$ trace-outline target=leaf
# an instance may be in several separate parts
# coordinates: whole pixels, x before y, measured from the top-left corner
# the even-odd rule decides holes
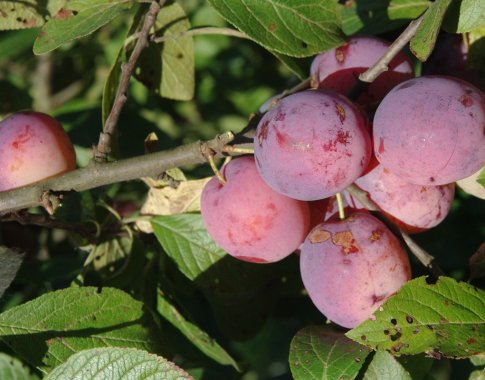
[[[38,33],[38,29],[27,29],[3,34],[0,40],[0,56],[4,62],[16,57],[24,52],[29,51]]]
[[[379,351],[375,353],[375,354],[366,371],[364,375],[363,380],[378,380],[382,379],[405,380],[412,380],[411,376],[405,369],[393,356],[386,352]]]
[[[344,43],[343,35],[340,29],[340,18],[338,12],[337,2],[329,0],[209,0],[210,4],[228,21],[261,45],[271,51],[294,57],[306,57],[335,47]]]
[[[151,350],[155,349],[153,333],[148,327],[151,321],[144,317],[143,304],[118,289],[110,288],[97,289],[93,287],[75,288],[73,287],[45,294],[38,298],[16,307],[8,310],[0,315],[0,338],[24,360],[48,372],[52,368],[64,362],[68,357],[77,352],[90,348],[122,346]]]
[[[131,8],[133,1],[127,0],[71,0],[56,12],[42,28],[33,48],[35,54],[43,54],[55,49],[64,43],[90,34],[126,10]]]
[[[128,228],[126,228],[127,236],[115,236],[90,247],[90,253],[85,263],[85,267],[91,263],[96,271],[106,270],[110,272],[115,272],[115,267],[120,265],[131,253],[133,244],[133,238],[132,231]]]
[[[419,380],[430,379],[428,376],[431,369],[435,360],[422,354],[419,355],[404,355],[397,358],[398,361],[410,375],[413,380]]]
[[[470,285],[447,277],[440,277],[436,284],[427,284],[425,277],[420,277],[407,283],[399,290],[397,294],[389,298],[374,314],[375,320],[368,320],[346,333],[349,338],[377,350],[388,350],[395,355],[404,354],[415,354],[424,352],[433,357],[439,357],[443,356],[460,358],[472,356],[485,350],[485,292],[477,289]]]
[[[157,299],[157,310],[160,315],[168,321],[194,345],[206,355],[222,365],[230,365],[239,371],[241,370],[235,360],[210,336],[196,325],[186,320],[174,306],[159,291]]]
[[[481,171],[477,178],[477,182],[481,184],[484,188],[485,186],[485,166]]]
[[[477,370],[472,372],[470,375],[469,380],[485,380],[485,369],[480,369],[482,370]]]
[[[445,13],[452,0],[437,0],[431,4],[425,14],[422,22],[410,42],[410,48],[414,55],[421,61],[426,61],[430,55],[435,45]]]
[[[309,75],[309,68],[299,60],[290,56],[271,51],[272,54],[279,60],[294,74],[301,80],[306,79]]]
[[[24,257],[23,253],[16,252],[4,246],[0,246],[0,298],[2,297],[5,291],[10,285],[16,276],[17,272],[21,265]]]
[[[212,305],[215,314],[221,328],[235,340],[245,339],[257,332],[264,322],[267,314],[276,301],[279,282],[279,268],[278,264],[268,265],[257,265],[234,259],[217,246],[208,234],[203,224],[200,214],[178,214],[167,216],[160,216],[152,219],[153,230],[164,250],[177,266],[179,270],[201,290]]]
[[[410,20],[416,18],[427,9],[429,2],[425,0],[367,0],[365,1],[356,1],[346,2],[340,6],[340,13],[342,21],[342,28],[346,35],[363,34],[378,34],[398,28],[405,24]]]
[[[473,355],[470,359],[471,363],[475,366],[484,366],[485,364],[485,353],[481,353],[481,354],[474,356]]]
[[[151,379],[168,380],[194,380],[191,376],[171,362],[162,357],[154,355],[142,350],[122,348],[98,348],[96,349],[84,350],[72,356],[63,364],[53,370],[44,380],[116,380],[120,379],[141,380]]]
[[[178,100],[189,100],[193,99],[195,82],[193,42],[192,37],[188,36],[178,36],[170,39],[170,35],[177,35],[191,28],[191,26],[186,14],[182,7],[177,3],[173,3],[163,7],[158,16],[155,25],[157,37],[163,36],[168,39],[162,43],[157,43],[151,42],[149,46],[143,51],[138,62],[138,69],[134,76],[148,88],[163,97]]]
[[[38,375],[32,374],[30,369],[17,359],[6,354],[0,352],[0,379],[5,380],[39,380]]]
[[[175,188],[168,186],[161,188],[150,188],[147,198],[140,211],[141,215],[170,215],[188,212],[193,212],[200,211],[200,196],[205,185],[212,177],[201,179],[182,182]],[[141,219],[136,223],[139,229],[146,233],[153,233],[152,227],[149,221]]]
[[[354,379],[357,375],[365,360],[370,350],[350,340],[342,333],[325,326],[311,326],[301,329],[293,338],[290,347],[289,361],[291,372],[295,380],[318,379]]]
[[[21,2],[17,1],[2,1],[0,4],[0,30],[6,30],[25,29],[39,27],[44,24],[45,17],[48,15],[47,9],[39,6],[38,1],[32,0],[25,0]],[[48,2],[52,4],[52,1]]]
[[[443,27],[447,32],[456,33],[462,33],[469,32],[475,29],[485,26],[485,3],[480,0],[456,0],[452,2],[446,15]]]

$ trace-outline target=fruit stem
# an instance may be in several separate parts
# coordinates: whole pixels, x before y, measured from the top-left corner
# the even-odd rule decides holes
[[[217,167],[214,160],[214,155],[212,154],[208,154],[207,157],[209,164],[215,175],[222,184],[225,185],[226,183],[226,181],[222,174]]]
[[[254,148],[250,147],[243,147],[231,145],[225,145],[222,150],[224,153],[233,154],[254,154]]]
[[[338,192],[336,193],[336,197],[338,208],[339,216],[340,220],[344,220],[345,218],[345,213],[344,209],[342,196],[340,192]]]

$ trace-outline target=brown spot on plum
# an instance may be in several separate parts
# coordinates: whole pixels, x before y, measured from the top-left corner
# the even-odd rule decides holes
[[[270,23],[268,26],[268,30],[271,32],[275,31],[276,29],[276,24],[274,23]]]
[[[275,118],[276,121],[284,121],[286,116],[286,114],[282,112],[278,112]]]
[[[283,148],[287,148],[290,144],[289,143],[289,139],[290,139],[288,135],[279,131],[275,129],[277,142],[278,145]]]
[[[377,230],[373,230],[369,239],[372,241],[379,241],[382,235],[383,231],[379,229],[375,229]]]
[[[268,126],[269,122],[268,121],[264,121],[262,125],[260,131],[258,135],[258,141],[260,146],[262,146],[263,141],[266,140],[268,131]]]
[[[268,209],[275,211],[276,209],[276,207],[274,203],[270,203],[265,207]]]
[[[420,193],[428,192],[426,191],[428,190],[426,186],[422,186],[420,189]]]
[[[317,243],[321,243],[327,241],[331,236],[330,232],[329,232],[325,230],[315,229],[310,233],[309,238],[310,242],[313,244]]]
[[[433,177],[431,177],[429,178],[430,182],[435,182],[435,178]]]
[[[336,142],[337,142],[346,146],[347,145],[349,144],[351,139],[350,132],[348,131],[339,130],[337,133],[337,137]]]
[[[381,136],[379,143],[378,152],[379,154],[383,154],[385,150],[384,145],[384,140]],[[386,170],[388,169],[383,169]]]
[[[473,105],[474,104],[473,100],[470,96],[466,95],[463,95],[458,99],[461,104],[465,107],[469,107]]]
[[[406,321],[410,324],[412,324],[414,321],[412,317],[408,315],[406,317]]]
[[[26,124],[24,130],[17,135],[15,139],[11,144],[14,149],[22,149],[22,145],[28,141],[32,136],[31,130],[31,126]]]
[[[380,295],[373,294],[372,296],[372,300],[373,304],[379,303],[386,299],[387,295],[386,294]]]
[[[335,57],[338,63],[341,64],[345,61],[346,56],[348,52],[349,46],[349,44],[345,44],[345,45],[338,47],[335,50]]]
[[[342,262],[344,265],[349,265],[353,262],[351,260],[347,259],[343,259]]]
[[[335,102],[335,109],[341,123],[343,124],[344,120],[345,122],[346,116],[345,109],[339,104]]]
[[[355,245],[355,240],[353,235],[351,231],[344,231],[342,232],[338,232],[332,235],[332,242],[336,245],[341,246],[343,249],[345,254],[352,254],[360,252],[359,248]]]

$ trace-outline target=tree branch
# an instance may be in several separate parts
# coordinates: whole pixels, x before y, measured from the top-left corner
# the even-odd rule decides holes
[[[122,110],[127,100],[127,92],[131,76],[136,66],[136,64],[144,48],[148,46],[148,37],[150,30],[155,23],[158,13],[166,0],[160,0],[158,1],[152,1],[144,20],[143,26],[138,34],[138,38],[132,53],[127,62],[121,65],[121,75],[120,80],[113,104],[112,108],[106,120],[103,131],[100,136],[97,146],[94,149],[94,160],[97,162],[105,162],[111,150],[112,137],[114,133]]]
[[[211,140],[204,142],[198,142],[178,147],[174,149],[102,164],[94,163],[89,166],[23,187],[0,193],[0,215],[27,208],[43,205],[51,214],[61,202],[63,196],[71,192],[78,192],[114,183],[136,179],[143,177],[158,177],[166,170],[177,167],[194,164],[200,164],[206,162],[206,151],[211,150],[217,154],[221,154],[225,146],[233,140],[234,136],[230,131]]]
[[[359,75],[359,79],[364,82],[369,83],[373,82],[379,75],[388,70],[388,65],[390,62],[402,49],[411,39],[416,33],[424,18],[425,12],[418,18],[410,22],[408,26],[403,32],[389,47],[385,54],[372,66],[367,70]]]

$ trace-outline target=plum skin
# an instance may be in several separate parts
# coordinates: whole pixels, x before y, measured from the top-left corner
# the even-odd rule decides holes
[[[373,126],[374,140],[374,151],[377,159],[386,168],[406,181],[420,185],[442,185],[454,182],[473,174],[485,164],[485,95],[473,85],[459,79],[442,76],[424,76],[404,82],[393,89],[383,100],[375,113]]]
[[[60,123],[55,119],[43,113],[31,111],[26,111],[13,114],[3,120],[0,124],[0,163],[2,167],[0,171],[0,191],[5,191],[29,184],[73,170],[76,166],[76,155],[72,144],[67,134]]]
[[[343,96],[332,91],[310,90],[291,95],[281,100],[263,116],[258,125],[254,142],[254,153],[257,166],[264,180],[275,190],[294,199],[312,201],[326,198],[343,189],[359,177],[367,166],[371,155],[371,142],[366,118],[356,106]]]
[[[215,176],[206,184],[201,195],[201,213],[208,232],[215,242],[229,254],[241,260],[258,263],[267,263],[279,261],[295,251],[304,240],[309,229],[310,221],[310,211],[307,203],[289,198],[272,190],[263,180],[257,170],[253,157],[241,157],[231,161],[220,171],[226,180],[224,186]]]
[[[310,71],[311,83],[312,87],[333,90],[347,96],[358,82],[358,76],[374,64],[388,49],[390,44],[386,41],[373,37],[360,36],[350,38],[348,42],[344,45],[318,55],[313,60]],[[389,62],[389,69],[376,78],[357,99],[357,103],[366,104],[378,102],[397,84],[414,77],[414,70],[411,60],[401,51]]]
[[[302,280],[312,302],[328,319],[346,328],[352,328],[369,318],[378,307],[389,297],[397,292],[403,284],[411,279],[410,264],[407,256],[397,239],[384,224],[369,213],[357,212],[344,220],[328,221],[317,226],[310,232],[301,249],[300,260],[300,268]]]
[[[411,233],[420,232],[429,229],[438,225],[449,213],[454,196],[454,184],[435,186],[425,186],[412,184],[405,181],[388,170],[380,164],[368,173],[355,181],[355,185],[366,192],[368,197],[405,232]],[[349,203],[355,209],[360,209],[364,208],[361,204],[352,197],[348,196]]]

